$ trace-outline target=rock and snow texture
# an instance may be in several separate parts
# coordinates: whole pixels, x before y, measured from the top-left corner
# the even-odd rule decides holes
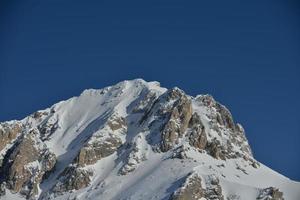
[[[209,95],[190,96],[178,88],[168,89],[160,87],[159,82],[147,82],[140,79],[128,81],[124,81],[112,86],[97,90],[92,89],[86,90],[79,96],[58,103],[47,109],[38,111],[23,119],[0,123],[0,199],[62,199],[112,199],[116,200],[127,199],[169,199],[184,200],[188,199],[241,200],[266,199],[281,200],[300,200],[300,183],[291,180],[277,173],[255,160],[245,135],[243,127],[239,124],[235,123],[228,109],[216,101]]]

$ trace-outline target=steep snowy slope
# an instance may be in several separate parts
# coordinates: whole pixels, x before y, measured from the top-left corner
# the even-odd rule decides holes
[[[236,124],[227,108],[217,102],[210,95],[200,95],[193,97],[186,94],[178,88],[168,89],[160,87],[159,82],[146,82],[140,79],[124,81],[112,86],[97,90],[92,89],[86,90],[79,96],[58,103],[47,109],[38,111],[20,121],[12,121],[0,123],[0,199],[187,199],[229,199],[233,200],[242,199],[286,199],[295,200],[300,199],[300,183],[295,182],[275,172],[254,159],[243,128],[240,124]]]

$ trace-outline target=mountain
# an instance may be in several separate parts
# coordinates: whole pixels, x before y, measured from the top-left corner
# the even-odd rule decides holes
[[[91,89],[83,91],[81,95],[58,103],[44,110],[40,110],[21,120],[15,120],[0,123],[0,199],[16,200],[21,199],[49,199],[66,200],[100,199],[108,200],[129,199],[133,200],[146,199],[179,200],[209,199],[218,200],[251,200],[255,199],[268,200],[295,200],[300,199],[300,183],[290,180],[260,163],[254,158],[243,128],[240,124],[235,123],[229,110],[209,95],[190,96],[178,88],[167,89],[160,86],[159,82],[147,82],[140,79],[122,82],[99,90]]]

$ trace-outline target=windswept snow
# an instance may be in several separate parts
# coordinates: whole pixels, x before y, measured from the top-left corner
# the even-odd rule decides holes
[[[44,145],[57,156],[56,168],[39,186],[40,199],[51,199],[62,200],[66,199],[87,200],[105,199],[110,200],[121,200],[158,199],[167,200],[173,192],[183,184],[190,173],[196,173],[201,176],[203,181],[212,176],[218,177],[225,199],[234,200],[253,200],[257,198],[261,190],[272,186],[278,188],[284,195],[284,200],[300,200],[300,183],[291,180],[261,164],[256,169],[241,157],[223,160],[214,158],[205,151],[201,151],[191,146],[183,137],[179,140],[177,145],[186,148],[186,159],[177,159],[172,151],[162,152],[152,147],[161,140],[160,132],[163,121],[157,115],[160,111],[153,104],[161,95],[165,94],[168,89],[160,87],[159,82],[147,82],[141,79],[136,79],[129,81],[124,81],[112,86],[101,89],[90,89],[83,91],[80,95],[58,103],[47,109],[38,111],[39,113],[43,113],[39,120],[35,119],[32,115],[20,121],[28,127],[42,127],[44,134],[40,139],[44,142],[35,145]],[[101,141],[106,142],[105,138],[112,135],[121,139],[122,145],[112,154],[99,160],[95,163],[81,168],[92,172],[91,181],[87,187],[58,195],[47,195],[51,190],[66,168],[73,164],[74,159],[85,144],[101,139]],[[207,134],[207,141],[218,140],[221,145],[227,145],[231,138],[229,129],[216,125],[211,116],[217,115],[216,107],[204,105],[198,100],[205,96],[200,95],[195,97],[188,96],[192,103],[192,110],[199,115]],[[240,141],[237,135],[235,143],[231,144],[234,152],[241,152],[253,160],[251,152],[245,152],[244,146],[248,146],[247,140]],[[6,189],[6,194],[0,198],[6,200],[17,200],[25,198]],[[126,128],[114,130],[107,124],[110,120],[113,126],[118,126],[118,119],[125,119],[127,123]],[[38,161],[34,161],[23,167],[33,170],[40,167]],[[14,141],[0,152],[0,156],[4,155],[8,149],[12,147]],[[161,102],[166,108],[175,102]],[[243,129],[241,125],[237,125],[239,130]],[[144,120],[145,115],[148,119]]]

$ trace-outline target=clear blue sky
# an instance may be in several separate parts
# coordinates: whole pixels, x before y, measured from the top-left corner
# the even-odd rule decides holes
[[[243,124],[256,158],[270,167],[291,178],[300,181],[300,16],[300,7],[297,1],[256,0],[246,1],[119,1],[37,0],[1,0],[0,7],[0,120],[20,119],[37,110],[45,108],[59,101],[77,95],[85,88],[101,88],[124,79],[143,78],[147,80],[156,80],[166,87],[178,86],[191,95],[209,93],[230,109],[236,121]]]

